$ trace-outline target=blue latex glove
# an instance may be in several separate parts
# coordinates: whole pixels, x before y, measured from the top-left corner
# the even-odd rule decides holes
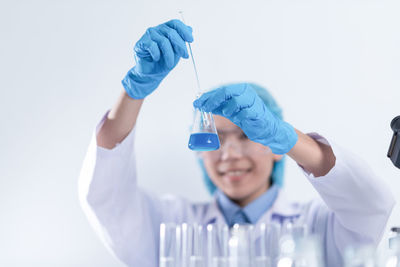
[[[271,113],[249,83],[243,83],[224,86],[203,94],[199,99],[195,100],[193,104],[195,108],[222,116],[230,120],[235,124],[240,127],[250,140],[260,143],[271,148],[273,154],[284,154],[291,150],[298,140],[298,136],[293,127],[289,124],[278,118]]]
[[[186,58],[189,56],[185,42],[193,42],[192,29],[179,20],[172,20],[158,26],[149,28],[137,43],[134,48],[135,54],[136,65],[130,70],[122,81],[122,83],[128,95],[135,99],[143,99],[155,90],[166,76],[177,64],[181,57]]]

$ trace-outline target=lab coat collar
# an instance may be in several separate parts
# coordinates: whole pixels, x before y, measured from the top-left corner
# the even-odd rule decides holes
[[[274,203],[270,209],[266,212],[264,214],[259,220],[256,224],[263,223],[267,223],[271,222],[272,215],[276,215],[285,218],[295,217],[300,216],[301,212],[301,205],[298,203],[289,201],[285,192],[281,189],[279,189],[278,195]],[[225,225],[226,223],[225,219],[218,205],[217,200],[216,194],[214,194],[213,199],[209,206],[209,209],[204,218],[204,224],[216,224]]]

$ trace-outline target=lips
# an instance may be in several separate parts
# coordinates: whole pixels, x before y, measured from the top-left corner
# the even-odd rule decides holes
[[[227,171],[219,172],[219,174],[223,177],[228,179],[232,181],[237,181],[242,179],[251,171],[250,167],[249,169],[228,169]]]
[[[234,170],[226,172],[222,175],[233,176],[240,176],[244,174],[249,172],[249,170]]]

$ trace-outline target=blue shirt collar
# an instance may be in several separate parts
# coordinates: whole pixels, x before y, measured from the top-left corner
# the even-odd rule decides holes
[[[234,216],[238,211],[242,210],[249,220],[251,224],[256,224],[257,222],[266,211],[270,209],[277,197],[279,192],[279,187],[276,185],[272,185],[268,190],[256,199],[243,208],[242,208],[227,197],[219,188],[216,192],[216,199],[219,207],[228,225],[232,227],[233,223],[232,221]]]

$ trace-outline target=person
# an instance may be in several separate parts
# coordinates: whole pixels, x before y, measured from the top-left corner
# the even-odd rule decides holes
[[[192,28],[177,20],[172,20],[157,26],[149,28],[134,47],[136,64],[127,74],[122,82],[124,89],[116,104],[105,115],[97,127],[82,167],[79,184],[79,193],[82,206],[91,224],[108,248],[127,266],[158,267],[159,231],[162,222],[234,225],[246,223],[256,224],[273,222],[281,224],[303,220],[310,232],[320,234],[323,239],[323,247],[326,266],[342,266],[344,249],[350,245],[378,245],[395,202],[389,188],[375,176],[366,163],[341,147],[316,133],[304,134],[282,119],[280,108],[267,90],[255,84],[247,83],[228,84],[205,93],[193,103],[195,107],[214,114],[216,127],[221,143],[220,150],[199,152],[199,160],[208,187],[213,194],[213,200],[208,203],[192,203],[188,200],[172,195],[158,196],[137,186],[134,146],[135,124],[145,98],[153,92],[181,59],[189,57],[185,42],[193,42]],[[283,160],[284,154],[294,160],[321,197],[322,201],[317,200],[306,203],[290,202],[282,191],[283,181]]]

